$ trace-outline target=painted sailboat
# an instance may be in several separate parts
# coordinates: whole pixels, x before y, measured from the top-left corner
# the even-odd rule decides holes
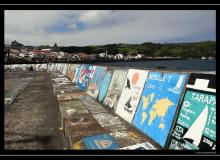
[[[184,79],[184,77],[182,74],[179,78],[177,83],[175,87],[173,88],[171,88],[168,90],[177,94],[178,93]]]
[[[101,149],[103,149],[107,148],[112,145],[112,141],[108,140],[96,140],[94,141],[97,147]]]
[[[206,106],[198,117],[186,133],[183,137],[183,139],[189,139],[193,140],[193,146],[194,144],[197,148],[198,147],[201,140],[202,136],[206,123],[208,116],[208,107],[206,104]]]

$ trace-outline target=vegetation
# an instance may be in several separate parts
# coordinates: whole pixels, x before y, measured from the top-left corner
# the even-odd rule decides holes
[[[120,53],[127,55],[129,54],[131,55],[142,54],[153,57],[168,56],[186,58],[200,58],[203,56],[207,56],[216,57],[216,42],[214,41],[204,41],[204,42],[182,43],[165,44],[157,43],[146,42],[141,44],[122,44],[124,43],[116,44],[111,44],[103,45],[91,46],[79,47],[75,46],[65,47],[59,47],[61,52],[62,51],[69,53],[79,53],[81,52],[89,54],[97,54],[102,53],[107,51],[108,54],[112,54],[114,55]]]

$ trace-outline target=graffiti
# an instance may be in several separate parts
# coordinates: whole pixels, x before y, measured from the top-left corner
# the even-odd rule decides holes
[[[118,150],[157,150],[151,143],[147,142],[139,144],[138,144],[126,147],[121,148]]]
[[[107,68],[106,71],[104,78],[99,91],[98,96],[98,101],[101,102],[104,100],[105,96],[107,91],[112,77],[113,71],[111,69]]]
[[[111,125],[109,126],[103,127],[108,133],[112,133],[120,131],[124,131],[128,129],[128,126],[122,123],[122,124]]]
[[[76,87],[69,84],[65,85],[62,85],[54,86],[54,93],[58,94],[63,93],[70,93],[78,90]]]
[[[117,103],[119,99],[119,97],[123,88],[125,80],[126,80],[127,72],[127,70],[115,70],[113,74],[111,82],[109,86],[109,88],[104,101],[104,105],[105,105],[111,108],[116,109]]]
[[[87,88],[88,82],[90,77],[91,69],[92,71],[92,66],[90,65],[84,65],[84,66],[81,71],[80,75],[77,82],[77,86],[79,86],[79,89],[83,91],[85,91]]]
[[[164,73],[164,74],[157,72],[150,72],[146,81],[144,89],[142,93],[138,108],[133,121],[134,126],[135,126],[141,130],[149,136],[163,147],[164,147],[168,134],[170,131],[171,126],[176,110],[180,97],[183,87],[185,83],[186,75],[184,74]]]
[[[76,142],[82,140],[82,138],[99,134],[103,134],[105,133],[103,129],[98,125],[94,121],[94,123],[91,122],[87,124],[81,125],[71,125],[70,121],[66,121],[64,127],[64,134],[68,141],[71,146]]]
[[[59,109],[61,113],[67,113],[67,116],[73,114],[81,114],[88,113],[88,112],[84,105],[81,101],[77,100],[73,101],[75,100],[70,100],[66,101],[60,101],[59,104]]]
[[[71,100],[76,99],[80,97],[85,96],[85,93],[66,93],[62,94],[57,94],[57,98],[59,102],[60,101]]]
[[[127,78],[122,91],[118,104],[116,110],[116,114],[117,114],[130,123],[131,123],[132,120],[134,115],[140,98],[148,72],[148,71],[141,70],[129,69],[127,76]]]
[[[102,149],[109,150],[107,149],[113,150],[119,148],[119,146],[112,136],[111,136],[107,134],[102,134],[104,135],[99,135],[83,138],[83,141],[86,147],[86,149],[94,149],[98,150]]]
[[[124,147],[140,143],[146,142],[146,138],[145,140],[144,137],[142,135],[135,131],[128,131],[124,130],[126,131],[121,131],[110,133],[110,135],[116,139],[118,143],[121,147]]]
[[[98,114],[94,114],[93,116],[102,127],[104,127],[114,125],[120,124],[122,123],[119,117],[113,116],[112,114],[106,113],[102,113]]]
[[[208,80],[211,76],[206,79],[199,79],[199,82],[203,81],[205,84],[198,83],[198,79],[194,79],[194,85],[188,83],[187,88],[181,108],[179,113],[178,118],[171,136],[171,140],[170,144],[169,149],[173,149],[178,150],[178,149],[201,150],[216,150],[216,103],[215,88],[208,87],[210,82]],[[190,80],[189,83],[193,83]]]
[[[92,114],[105,113],[109,112],[105,110],[100,104],[92,103],[85,103],[86,107],[90,112]]]

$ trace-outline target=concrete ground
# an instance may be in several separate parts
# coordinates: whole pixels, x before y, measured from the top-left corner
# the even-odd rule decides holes
[[[7,96],[9,97],[16,92],[16,96],[12,103],[8,104],[5,108],[4,117],[4,141],[6,150],[47,150],[57,150],[63,149],[62,133],[59,129],[60,125],[60,118],[58,112],[58,103],[56,98],[53,93],[52,81],[49,74],[45,72],[24,71],[24,72],[5,73],[5,99]],[[23,86],[21,87],[18,90],[18,86]]]

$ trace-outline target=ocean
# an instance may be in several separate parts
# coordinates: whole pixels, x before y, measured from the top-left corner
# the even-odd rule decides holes
[[[206,71],[212,71],[216,72],[216,60],[208,60],[194,59],[191,59],[187,60],[171,60],[153,61],[143,61],[125,62],[117,62],[117,61],[109,63],[97,63],[95,64],[107,66],[124,67],[136,68],[145,69],[158,69],[177,70],[187,70]]]

